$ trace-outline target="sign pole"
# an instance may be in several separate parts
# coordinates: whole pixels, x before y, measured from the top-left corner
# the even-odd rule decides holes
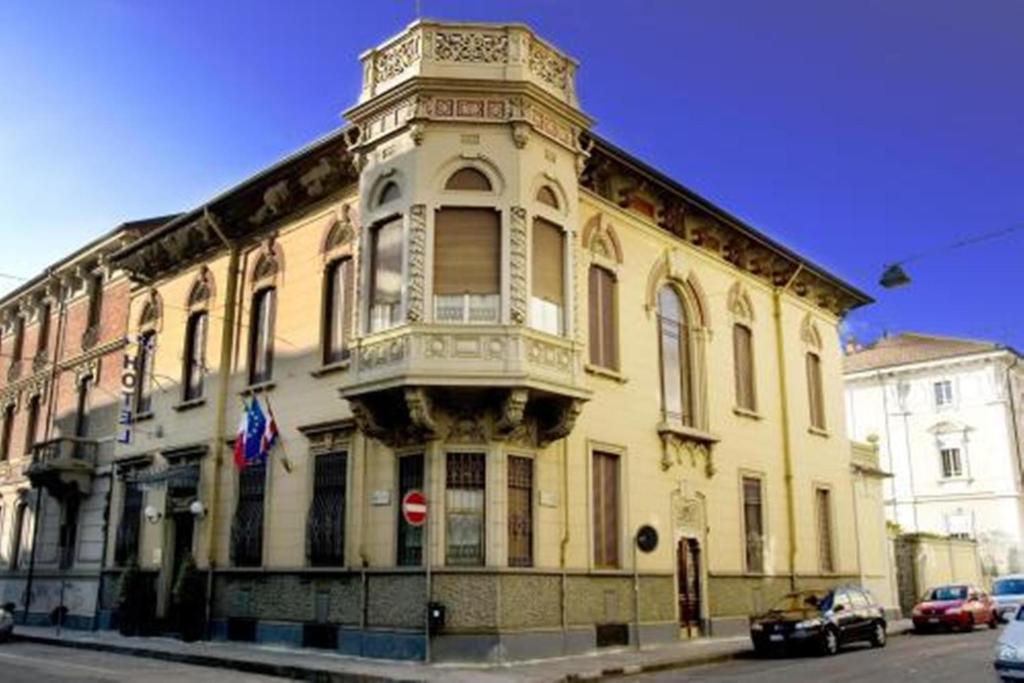
[[[430,625],[430,609],[432,586],[430,541],[431,517],[428,512],[427,518],[424,523],[424,537],[425,587],[426,598],[425,611],[425,662],[430,664],[431,658]]]

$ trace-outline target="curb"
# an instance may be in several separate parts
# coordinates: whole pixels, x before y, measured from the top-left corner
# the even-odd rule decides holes
[[[385,677],[362,673],[340,672],[335,670],[221,657],[213,655],[182,653],[108,643],[67,640],[51,637],[19,634],[15,631],[10,640],[14,642],[27,642],[78,649],[111,653],[178,663],[298,680],[312,681],[316,683],[424,683],[423,679]]]

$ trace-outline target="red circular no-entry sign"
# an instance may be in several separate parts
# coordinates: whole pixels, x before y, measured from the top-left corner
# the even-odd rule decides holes
[[[422,491],[416,490],[411,490],[402,498],[402,511],[403,517],[409,525],[417,527],[423,525],[426,519],[427,511],[427,503],[426,498]]]

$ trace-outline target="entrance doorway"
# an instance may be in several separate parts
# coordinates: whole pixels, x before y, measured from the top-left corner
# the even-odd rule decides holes
[[[700,635],[701,623],[701,554],[699,542],[690,538],[683,538],[678,541],[677,548],[677,587],[680,631],[688,638]]]
[[[178,603],[173,599],[174,586],[178,579],[182,567],[187,559],[192,553],[194,530],[194,516],[188,512],[178,512],[172,515],[172,527],[169,532],[173,535],[169,594],[167,614],[167,630],[171,632],[177,632],[179,625]]]

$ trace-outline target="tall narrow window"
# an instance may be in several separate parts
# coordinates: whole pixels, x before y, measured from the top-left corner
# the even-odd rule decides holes
[[[689,334],[686,312],[682,299],[672,287],[665,285],[658,293],[658,316],[660,347],[663,409],[666,420],[689,426],[693,425],[692,392]]]
[[[620,525],[619,520],[619,457],[614,454],[594,451],[593,456],[593,533],[594,565],[599,568],[614,568],[619,566]]]
[[[618,355],[615,294],[616,290],[615,276],[609,270],[592,264],[589,271],[589,332],[590,362],[594,365],[618,371]]]
[[[208,313],[204,311],[196,311],[189,316],[186,326],[185,353],[185,362],[183,374],[183,399],[187,401],[199,399],[203,396],[206,365],[205,359],[208,323]]]
[[[238,473],[239,494],[232,529],[232,557],[235,565],[241,567],[261,566],[262,561],[264,505],[266,470],[266,463],[255,463],[247,466]]]
[[[17,315],[14,320],[13,341],[11,351],[11,364],[16,364],[22,360],[24,345],[25,321],[23,316]]]
[[[743,477],[742,482],[743,506],[743,516],[745,539],[745,557],[746,571],[750,573],[763,573],[765,569],[764,558],[765,539],[762,483],[760,479],[753,477]]]
[[[37,343],[37,356],[43,356],[47,351],[49,344],[51,306],[49,302],[44,302],[41,306],[39,312],[39,321]]]
[[[533,460],[529,458],[509,455],[508,460],[508,565],[516,567],[528,567],[533,565],[533,511],[532,507],[533,497]]]
[[[254,294],[251,315],[249,354],[249,384],[256,384],[271,381],[273,372],[273,346],[276,290],[271,287],[259,290]]]
[[[60,527],[58,536],[59,546],[59,566],[62,570],[71,568],[74,562],[76,547],[80,502],[77,495],[68,495],[61,503]]]
[[[137,483],[127,481],[124,485],[124,497],[122,505],[121,515],[118,526],[115,544],[115,565],[124,566],[137,562],[143,498],[143,491]]]
[[[737,323],[733,327],[734,368],[736,403],[737,407],[750,411],[756,411],[756,400],[754,376],[752,333],[751,329],[745,325]]]
[[[15,416],[14,409],[14,404],[8,404],[3,411],[3,423],[0,429],[0,461],[10,460],[11,455],[11,441]]]
[[[820,569],[822,573],[831,573],[835,572],[832,532],[832,522],[831,493],[829,489],[823,488],[818,488],[815,493],[816,497]]]
[[[807,352],[806,357],[806,370],[809,396],[810,416],[810,422],[812,427],[822,430],[826,428],[824,404],[823,382],[820,356],[813,352]]]
[[[344,564],[345,529],[346,515],[347,452],[318,455],[314,460],[314,485],[313,496],[308,519],[308,543],[310,564],[314,566],[340,566]]]
[[[152,409],[152,395],[151,391],[154,378],[153,372],[154,368],[155,345],[156,335],[152,330],[142,334],[139,339],[137,357],[136,355],[137,372],[135,392],[135,415],[144,415],[150,413]]]
[[[400,323],[403,247],[402,220],[397,218],[372,229],[371,236],[371,269],[369,323],[371,332],[387,329]]]
[[[103,303],[103,276],[100,272],[90,277],[88,314],[87,323],[87,328],[93,328],[98,326],[101,320]]]
[[[963,476],[963,469],[960,448],[942,448],[940,452],[943,478],[951,478]]]
[[[88,410],[89,410],[88,400],[91,378],[86,377],[79,381],[77,395],[74,436],[79,438],[83,438],[87,436],[89,432]]]
[[[333,262],[327,267],[325,283],[325,308],[324,312],[323,363],[328,364],[343,361],[349,357],[349,339],[352,316],[354,275],[351,258],[344,258]]]
[[[564,333],[565,283],[564,279],[565,257],[564,233],[560,227],[541,218],[536,218],[533,223],[532,238],[532,291],[530,309],[531,326],[547,333],[559,335]]]
[[[20,502],[16,504],[13,522],[13,529],[10,536],[11,548],[9,558],[9,567],[12,571],[18,569],[21,559],[25,533],[25,514],[27,506],[25,502]]]
[[[434,314],[436,322],[469,323],[497,323],[500,315],[500,213],[490,209],[462,208],[444,208],[435,213],[434,262]]]
[[[26,424],[25,445],[25,453],[30,455],[36,442],[36,440],[41,401],[40,397],[38,394],[31,397],[28,404],[28,411]]]
[[[449,453],[447,457],[446,480],[446,519],[447,565],[483,565],[485,561],[484,546],[485,459],[484,453]]]
[[[423,563],[423,527],[412,526],[406,522],[400,508],[398,514],[398,521],[397,566],[417,566]],[[398,482],[399,502],[403,499],[406,494],[414,490],[423,490],[424,484],[424,454],[414,454],[400,457],[398,461]]]

